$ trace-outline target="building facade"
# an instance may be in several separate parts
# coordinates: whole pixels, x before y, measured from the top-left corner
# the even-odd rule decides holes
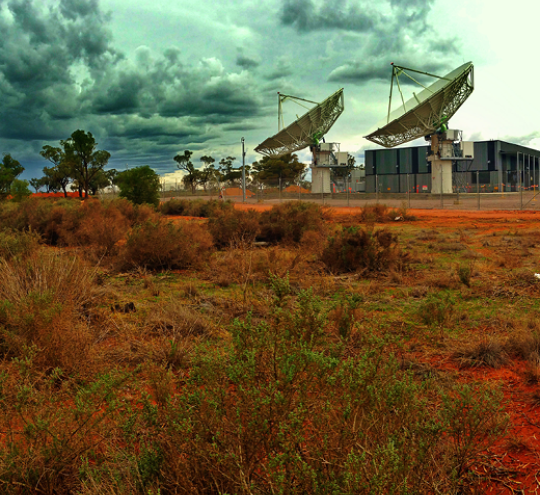
[[[461,192],[477,192],[518,191],[521,184],[525,189],[537,189],[540,181],[540,151],[519,145],[498,140],[474,142],[474,158],[469,161],[453,162],[453,190]],[[432,183],[431,164],[427,159],[430,146],[425,146],[369,150],[365,151],[365,192],[400,193],[410,192],[431,193]]]

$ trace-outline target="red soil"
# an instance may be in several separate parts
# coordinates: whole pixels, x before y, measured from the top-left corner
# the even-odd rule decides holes
[[[300,186],[291,185],[284,189],[284,192],[291,193],[311,194],[311,191]]]
[[[241,188],[235,187],[237,188],[227,188],[223,189],[223,195],[226,196],[243,196],[243,193]],[[246,189],[246,197],[250,197],[255,195],[254,193]]]

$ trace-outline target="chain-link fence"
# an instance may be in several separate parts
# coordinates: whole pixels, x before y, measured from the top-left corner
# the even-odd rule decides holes
[[[537,176],[510,171],[489,174],[480,172],[453,172],[451,192],[447,188],[443,176],[435,194],[432,190],[431,178],[419,177],[412,174],[401,174],[398,178],[381,175],[370,176],[360,183],[344,178],[323,183],[278,179],[246,183],[245,196],[240,183],[211,184],[204,188],[186,189],[180,181],[161,180],[161,195],[163,200],[174,197],[217,199],[222,199],[253,204],[278,204],[282,202],[299,200],[316,202],[322,205],[358,207],[378,203],[397,208],[404,206],[414,209],[483,210],[540,210],[540,192]]]

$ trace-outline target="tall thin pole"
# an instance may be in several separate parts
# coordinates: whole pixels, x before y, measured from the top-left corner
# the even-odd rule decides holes
[[[443,171],[442,162],[439,162],[440,180],[440,202],[441,210],[443,207]]]
[[[480,210],[480,190],[479,175],[479,171],[476,171],[477,192],[477,209]]]
[[[518,185],[520,192],[520,208],[522,211],[523,207],[523,187],[522,170],[520,170],[519,165],[519,156],[520,152],[517,152],[517,160],[518,180]]]
[[[408,207],[410,210],[410,186],[409,177],[409,173],[407,173],[407,191]]]
[[[347,205],[349,208],[350,204],[350,200],[349,193],[350,184],[349,173],[347,173],[346,178],[347,197]]]
[[[378,175],[375,176],[376,180],[375,186],[376,188],[376,201],[378,204],[379,198],[379,184]]]
[[[245,166],[245,160],[244,141],[244,137],[241,138],[242,150],[242,187],[243,201],[245,204],[246,198],[246,187]]]

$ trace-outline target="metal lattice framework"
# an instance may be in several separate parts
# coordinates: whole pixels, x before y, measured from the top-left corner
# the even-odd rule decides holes
[[[461,66],[443,77],[398,66],[393,66],[389,108],[387,124],[368,135],[366,139],[388,148],[396,146],[434,133],[453,116],[472,92],[474,88],[474,65],[470,62]],[[405,103],[402,95],[398,77],[402,73],[425,89]],[[403,105],[391,114],[392,88],[395,77],[401,94]],[[428,87],[423,86],[406,72],[407,70],[438,78],[436,82]]]
[[[318,140],[327,133],[344,110],[344,104],[343,89],[340,89],[322,102],[318,104],[291,124],[283,129],[273,136],[267,139],[255,148],[256,152],[275,158],[294,152],[301,150],[313,144],[318,144]],[[279,95],[279,104],[281,110],[281,102],[285,99],[296,99],[313,103],[303,99],[286,95]]]

